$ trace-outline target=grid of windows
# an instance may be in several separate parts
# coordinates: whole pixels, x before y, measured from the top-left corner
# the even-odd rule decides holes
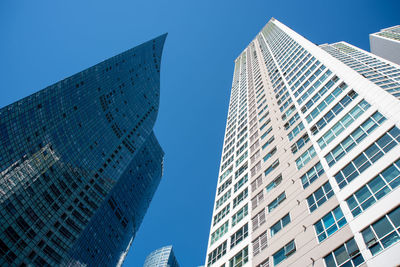
[[[319,162],[315,165],[303,175],[300,177],[302,184],[304,190],[306,188],[312,183],[324,173],[324,170],[321,163]]]
[[[333,165],[363,140],[383,123],[386,119],[381,113],[376,112],[357,128],[346,138],[341,142],[326,155],[325,158],[329,166]]]
[[[234,186],[234,192],[237,192],[248,180],[248,176],[246,173]]]
[[[223,196],[216,201],[215,209],[217,210],[220,206],[221,206],[230,198],[231,194],[231,189],[229,189]]]
[[[281,262],[286,259],[290,256],[295,252],[296,252],[296,248],[294,240],[292,240],[287,244],[275,253],[273,255],[274,264],[275,266],[279,264]]]
[[[214,216],[214,221],[213,225],[217,224],[220,221],[230,212],[230,204],[229,202],[227,206],[226,206],[219,212]]]
[[[307,133],[305,134],[296,141],[296,143],[294,143],[291,147],[291,152],[294,154],[299,150],[310,140],[308,135]]]
[[[301,110],[302,113],[306,113],[317,101],[323,97],[328,90],[339,80],[337,76],[336,75],[332,77],[328,83],[327,83],[302,107]],[[344,90],[347,86],[345,83],[343,83],[338,86]]]
[[[332,93],[327,96],[317,107],[312,110],[310,114],[306,116],[306,119],[308,123],[309,123],[314,119],[331,103],[342,93],[347,86],[344,84],[342,89],[340,86],[333,90]],[[336,108],[340,110],[333,110],[335,114],[337,114],[346,107],[349,103],[355,99],[358,95],[355,91],[351,90],[348,94],[339,101],[334,107],[338,107]]]
[[[311,131],[313,135],[315,135],[320,131],[332,120],[337,116],[339,115],[342,110],[351,103],[357,97],[357,93],[353,92],[355,91],[350,91],[344,98],[335,105],[324,115],[323,115],[321,119],[317,121],[315,125],[311,127]]]
[[[245,188],[238,196],[233,199],[233,208],[234,208],[242,202],[248,195],[248,188]]]
[[[400,241],[400,207],[399,207],[385,215],[377,221],[369,226],[361,232],[364,240],[365,244],[370,251],[372,255],[374,255]]]
[[[238,223],[246,216],[247,216],[248,212],[248,204],[245,204],[241,209],[232,216],[232,227],[236,225]]]
[[[308,197],[307,196],[307,201],[310,212],[314,211],[323,204],[330,198],[334,195],[334,193],[330,184],[329,181],[320,187],[313,193]]]
[[[225,241],[215,249],[210,253],[209,252],[208,257],[207,266],[210,266],[218,260],[223,256],[226,254],[227,248],[227,241]]]
[[[346,201],[354,217],[357,216],[383,197],[399,186],[400,182],[400,160],[398,160],[387,168],[362,187],[349,197]]]
[[[248,247],[246,246],[245,248],[238,253],[232,258],[229,261],[229,267],[240,267],[244,265],[244,264],[248,262]]]
[[[247,223],[238,230],[231,236],[231,242],[230,247],[231,249],[245,239],[248,235],[248,225]]]
[[[319,86],[324,82],[329,75],[331,75],[332,72],[329,70],[325,73],[311,86],[309,88],[297,101],[299,105],[305,101],[318,87]]]
[[[322,149],[335,139],[337,136],[347,128],[360,116],[370,107],[370,104],[364,100],[363,100],[359,103],[353,108],[339,121],[331,128],[317,141],[321,149]],[[316,131],[317,132],[313,131],[314,136],[321,128]]]
[[[308,150],[303,153],[300,157],[296,159],[296,166],[298,170],[299,170],[307,164],[316,154],[315,150],[313,146],[311,146]]]
[[[288,135],[288,137],[290,141],[301,132],[304,128],[304,125],[301,121]]]
[[[324,260],[326,267],[339,267],[343,266],[354,267],[358,266],[364,263],[364,259],[361,254],[356,242],[355,242],[354,238],[352,238],[346,242],[330,253],[324,257]]]
[[[395,126],[377,140],[353,160],[342,169],[334,176],[340,188],[344,187],[353,180],[357,177],[385,154],[395,147],[400,141],[400,130]]]
[[[228,231],[229,225],[229,221],[226,221],[223,225],[219,227],[216,231],[212,233],[211,238],[210,244],[212,245],[214,243],[218,240]]]
[[[270,227],[270,229],[271,237],[278,233],[278,232],[291,222],[290,214],[288,212],[286,215],[277,222]]]
[[[327,214],[320,220],[315,223],[314,226],[317,236],[318,241],[321,242],[341,228],[347,223],[342,211],[339,206],[338,206]]]

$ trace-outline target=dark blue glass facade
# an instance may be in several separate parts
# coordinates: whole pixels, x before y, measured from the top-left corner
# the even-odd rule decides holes
[[[111,58],[10,105],[0,109],[0,266],[53,266],[57,265],[78,266],[114,266],[122,261],[139,227],[162,176],[163,152],[152,130],[158,113],[160,91],[160,67],[162,51],[166,35],[157,38]]]

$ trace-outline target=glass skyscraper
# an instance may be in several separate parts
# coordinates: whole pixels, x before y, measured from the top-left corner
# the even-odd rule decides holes
[[[114,266],[122,263],[160,181],[163,169],[163,152],[153,132],[153,128],[158,112],[160,92],[160,67],[162,51],[166,34],[102,62],[1,109],[0,114],[0,214],[0,266]]]
[[[144,264],[143,267],[179,267],[178,261],[177,260],[174,254],[172,246],[166,246],[161,248],[160,248],[152,252],[147,256]]]
[[[231,94],[206,257],[206,266],[225,267],[254,266],[258,267],[281,266],[394,266],[400,263],[400,105],[398,98],[400,67],[345,43],[317,46],[272,17],[235,61]]]

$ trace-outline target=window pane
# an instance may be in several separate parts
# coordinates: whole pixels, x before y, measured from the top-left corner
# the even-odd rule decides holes
[[[340,265],[349,259],[349,256],[343,244],[342,246],[335,250],[334,253],[336,260],[338,265]]]
[[[386,216],[380,220],[373,224],[372,225],[372,226],[376,233],[379,239],[393,230],[393,228],[390,224]]]
[[[400,175],[400,171],[394,166],[393,165],[387,169],[383,172],[382,173],[383,178],[388,182],[392,181],[394,179]]]
[[[392,222],[395,226],[396,228],[399,227],[400,227],[400,207],[397,208],[388,214],[388,215]]]
[[[365,201],[365,200],[371,196],[371,194],[368,188],[364,186],[360,190],[355,193],[355,195],[357,198],[357,199],[360,203]]]

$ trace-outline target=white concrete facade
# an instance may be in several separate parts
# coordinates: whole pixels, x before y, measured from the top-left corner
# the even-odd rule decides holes
[[[372,53],[393,62],[400,65],[400,25],[394,26],[389,28],[383,29],[379,32],[371,34],[369,35],[370,41],[370,48]]]
[[[345,64],[320,47],[315,45],[275,19],[271,19],[262,30],[236,60],[228,115],[205,266],[228,267],[253,266],[341,266],[346,263],[350,266],[376,266],[384,263],[392,265],[399,264],[399,253],[400,201],[400,160],[400,102],[394,94],[384,90],[375,83],[357,72],[357,68]],[[394,228],[382,236],[382,225]],[[393,74],[400,73],[400,68],[394,68]]]

